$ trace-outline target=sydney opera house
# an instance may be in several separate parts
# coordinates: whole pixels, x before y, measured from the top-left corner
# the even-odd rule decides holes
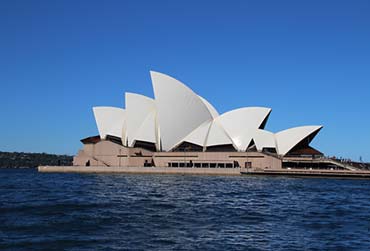
[[[158,72],[150,71],[154,94],[154,99],[139,94],[131,93],[125,93],[125,108],[111,107],[94,107],[93,111],[99,135],[82,139],[83,147],[74,158],[74,165],[81,166],[120,166],[124,167],[137,166],[208,168],[234,168],[238,167],[269,168],[281,168],[287,160],[303,158],[317,158],[323,154],[309,145],[312,140],[323,127],[319,125],[304,126],[292,128],[275,133],[264,129],[271,112],[271,108],[261,107],[247,107],[234,110],[221,114],[204,98],[193,91],[179,80]]]

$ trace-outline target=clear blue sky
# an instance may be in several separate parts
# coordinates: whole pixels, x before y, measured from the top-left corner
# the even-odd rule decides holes
[[[0,0],[0,78],[1,94],[0,105],[1,131],[0,150],[75,154],[81,146],[79,139],[98,134],[91,107],[102,105],[124,107],[124,92],[128,91],[153,96],[149,73],[151,69],[172,75],[185,83],[212,103],[220,113],[244,106],[264,106],[273,108],[266,129],[274,132],[299,125],[322,124],[324,128],[311,144],[327,154],[370,161],[370,1],[189,1],[62,1]]]

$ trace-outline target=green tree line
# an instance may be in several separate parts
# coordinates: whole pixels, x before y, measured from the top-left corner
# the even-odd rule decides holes
[[[0,168],[35,168],[41,165],[72,165],[73,156],[42,153],[35,153],[13,152],[0,152]]]

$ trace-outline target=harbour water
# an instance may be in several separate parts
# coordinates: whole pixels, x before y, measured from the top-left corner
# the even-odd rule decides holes
[[[77,174],[39,173],[33,169],[0,169],[0,250],[370,250],[370,180],[275,177],[222,176],[95,174]]]

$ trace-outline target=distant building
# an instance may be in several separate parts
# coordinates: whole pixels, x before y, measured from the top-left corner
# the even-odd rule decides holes
[[[230,111],[220,115],[217,111],[207,100],[193,92],[190,88],[179,81],[165,74],[150,71],[153,85],[155,100],[139,94],[125,93],[125,109],[114,107],[94,107],[93,110],[99,134],[82,140],[84,147],[74,159],[74,165],[78,165],[121,166],[145,166],[231,168],[240,167],[267,168],[281,168],[283,159],[291,157],[307,157],[314,158],[323,156],[321,152],[309,146],[312,140],[323,127],[319,125],[297,127],[274,133],[264,129],[269,116],[271,112],[271,108],[259,107],[246,107]]]

